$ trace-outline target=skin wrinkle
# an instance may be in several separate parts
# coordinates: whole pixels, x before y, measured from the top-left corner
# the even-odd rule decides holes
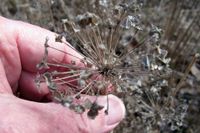
[[[5,90],[6,92],[7,93],[12,93],[11,87],[10,86],[6,78],[5,79],[6,76],[3,64],[1,60],[1,57],[0,60],[0,77],[1,81],[0,86],[0,95],[1,93],[5,93]],[[6,87],[6,90],[5,89]]]
[[[0,21],[0,29],[3,31],[0,38],[0,45],[1,51],[0,56],[2,53],[3,62],[6,75],[7,79],[9,83],[12,88],[13,92],[16,92],[17,86],[17,82],[20,76],[20,70],[18,69],[21,69],[19,54],[16,41],[15,38],[16,33],[12,25],[10,26],[6,26],[10,23],[1,18]],[[7,28],[5,30],[5,27],[9,27]],[[14,37],[9,37],[12,36],[13,36],[14,34]],[[9,40],[6,38],[10,38]],[[16,69],[17,67],[17,71]]]
[[[19,80],[21,71],[21,66],[18,49],[16,48],[16,44],[12,47],[14,48],[10,48],[10,52],[9,50],[8,53],[13,53],[11,54],[10,55],[10,56],[8,60],[9,62],[7,63],[12,65],[10,65],[11,67],[9,70],[9,66],[6,74],[7,76],[7,78],[10,84],[14,94],[17,90],[18,83],[16,82]],[[15,58],[16,62],[13,62],[11,58]],[[14,71],[16,72],[13,72],[11,75],[10,71]],[[18,70],[15,71],[15,69],[16,68],[18,68]],[[14,53],[15,51],[15,55]],[[13,78],[14,77],[16,78]]]

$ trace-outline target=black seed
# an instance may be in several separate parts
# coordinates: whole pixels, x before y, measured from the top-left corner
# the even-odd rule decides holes
[[[98,115],[98,111],[104,108],[104,107],[99,105],[95,102],[94,102],[91,107],[87,114],[89,118],[93,119]]]

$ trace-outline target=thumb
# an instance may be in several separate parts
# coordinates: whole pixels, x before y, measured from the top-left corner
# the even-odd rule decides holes
[[[87,111],[81,115],[81,119],[84,121],[80,121],[78,117],[76,121],[77,123],[78,121],[77,125],[81,126],[78,128],[83,130],[80,132],[93,133],[106,133],[114,129],[120,122],[124,117],[125,115],[125,108],[123,102],[117,97],[113,95],[108,95],[108,97],[106,96],[99,96],[97,99],[97,104],[104,107],[103,109],[99,111],[99,114],[95,117],[97,118],[93,119],[88,118]],[[91,100],[92,101],[93,101],[97,98],[94,96],[87,96],[83,98],[87,98]],[[108,114],[105,114],[105,110],[107,109],[107,105],[109,105]]]
[[[0,94],[0,112],[1,116],[0,127],[0,132],[18,132],[41,133],[106,133],[110,131],[119,124],[119,123],[124,117],[125,113],[125,109],[123,104],[121,100],[115,96],[111,95],[108,96],[109,100],[109,106],[108,115],[105,115],[104,111],[107,105],[107,96],[99,96],[96,103],[105,107],[101,110],[94,120],[87,117],[87,111],[82,114],[78,114],[73,111],[63,107],[59,104],[55,103],[39,103],[20,99],[11,95]],[[80,99],[88,98],[93,102],[97,97],[88,96],[84,96]]]

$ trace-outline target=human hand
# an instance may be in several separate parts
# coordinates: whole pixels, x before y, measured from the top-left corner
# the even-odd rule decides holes
[[[44,46],[45,38],[49,37],[49,45],[53,46],[79,56],[75,51],[65,45],[62,45],[55,41],[55,34],[49,31],[36,26],[21,22],[9,20],[2,17],[0,17],[0,88],[0,132],[3,133],[41,133],[103,133],[111,130],[118,125],[123,118],[125,113],[125,109],[121,100],[113,95],[109,95],[109,111],[107,116],[102,109],[98,116],[94,120],[87,118],[87,113],[77,114],[75,112],[68,109],[59,104],[53,103],[52,102],[46,103],[41,102],[49,93],[46,87],[42,85],[40,93],[36,88],[35,82],[34,82],[37,71],[36,66],[41,60],[44,54]],[[61,53],[62,52],[51,51],[49,57],[49,62],[53,58],[62,63],[69,63],[73,60],[78,60]],[[105,96],[98,97],[97,103],[106,107],[107,101]],[[13,94],[20,93],[20,96],[24,99],[18,98]],[[87,96],[86,97],[92,100],[95,97]]]

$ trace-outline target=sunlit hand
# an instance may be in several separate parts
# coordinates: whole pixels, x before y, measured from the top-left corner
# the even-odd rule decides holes
[[[34,82],[37,71],[36,66],[41,60],[44,54],[44,46],[45,38],[49,37],[49,45],[53,46],[71,53],[75,55],[81,56],[70,48],[57,42],[55,44],[55,34],[49,31],[36,26],[21,22],[9,20],[2,17],[0,17],[0,118],[0,132],[3,133],[103,133],[111,130],[118,125],[123,118],[125,113],[125,109],[123,104],[120,99],[112,95],[109,95],[109,111],[107,116],[102,109],[101,113],[93,120],[88,118],[86,113],[80,115],[59,104],[53,103],[52,102],[46,103],[41,102],[49,93],[44,84],[39,92]],[[73,58],[57,51],[51,51],[49,57],[50,63],[53,58],[62,63],[70,63]],[[106,106],[106,96],[98,97],[98,104]],[[16,93],[20,93],[21,99],[15,96]],[[91,99],[95,97],[86,96]]]

